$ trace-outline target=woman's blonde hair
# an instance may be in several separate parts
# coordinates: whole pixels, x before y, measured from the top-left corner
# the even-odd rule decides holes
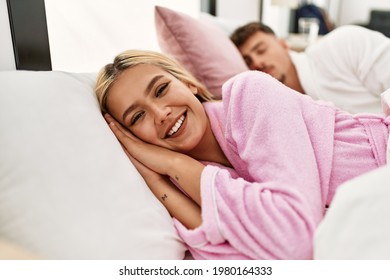
[[[169,73],[179,80],[188,85],[192,85],[198,88],[198,92],[197,97],[201,102],[214,100],[213,96],[202,83],[201,83],[192,75],[188,72],[177,62],[173,59],[160,53],[152,51],[134,50],[128,50],[117,55],[112,63],[108,64],[101,69],[98,75],[95,91],[102,111],[107,113],[107,97],[111,88],[121,73],[125,70],[141,64],[148,64],[157,66]]]

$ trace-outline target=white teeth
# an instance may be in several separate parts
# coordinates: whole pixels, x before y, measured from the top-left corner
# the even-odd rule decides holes
[[[168,133],[168,134],[166,135],[171,136],[178,131],[184,121],[185,117],[186,116],[182,115],[171,129]]]

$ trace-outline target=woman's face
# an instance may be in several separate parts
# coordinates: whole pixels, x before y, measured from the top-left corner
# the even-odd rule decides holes
[[[120,74],[117,80],[113,85],[107,98],[107,104],[108,112],[119,122],[136,136],[146,142],[173,150],[185,153],[190,151],[200,144],[208,127],[208,119],[206,114],[200,101],[196,98],[197,88],[191,85],[187,85],[159,67],[152,65],[142,64],[126,70]]]

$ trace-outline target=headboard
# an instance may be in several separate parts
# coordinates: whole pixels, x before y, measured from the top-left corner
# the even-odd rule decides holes
[[[52,70],[46,17],[44,0],[31,0],[27,1],[15,0],[7,0],[7,4],[10,23],[11,33],[15,58],[16,70]]]

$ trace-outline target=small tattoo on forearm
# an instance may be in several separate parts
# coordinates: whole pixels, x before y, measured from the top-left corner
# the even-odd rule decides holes
[[[168,197],[165,193],[161,198],[164,202]]]

